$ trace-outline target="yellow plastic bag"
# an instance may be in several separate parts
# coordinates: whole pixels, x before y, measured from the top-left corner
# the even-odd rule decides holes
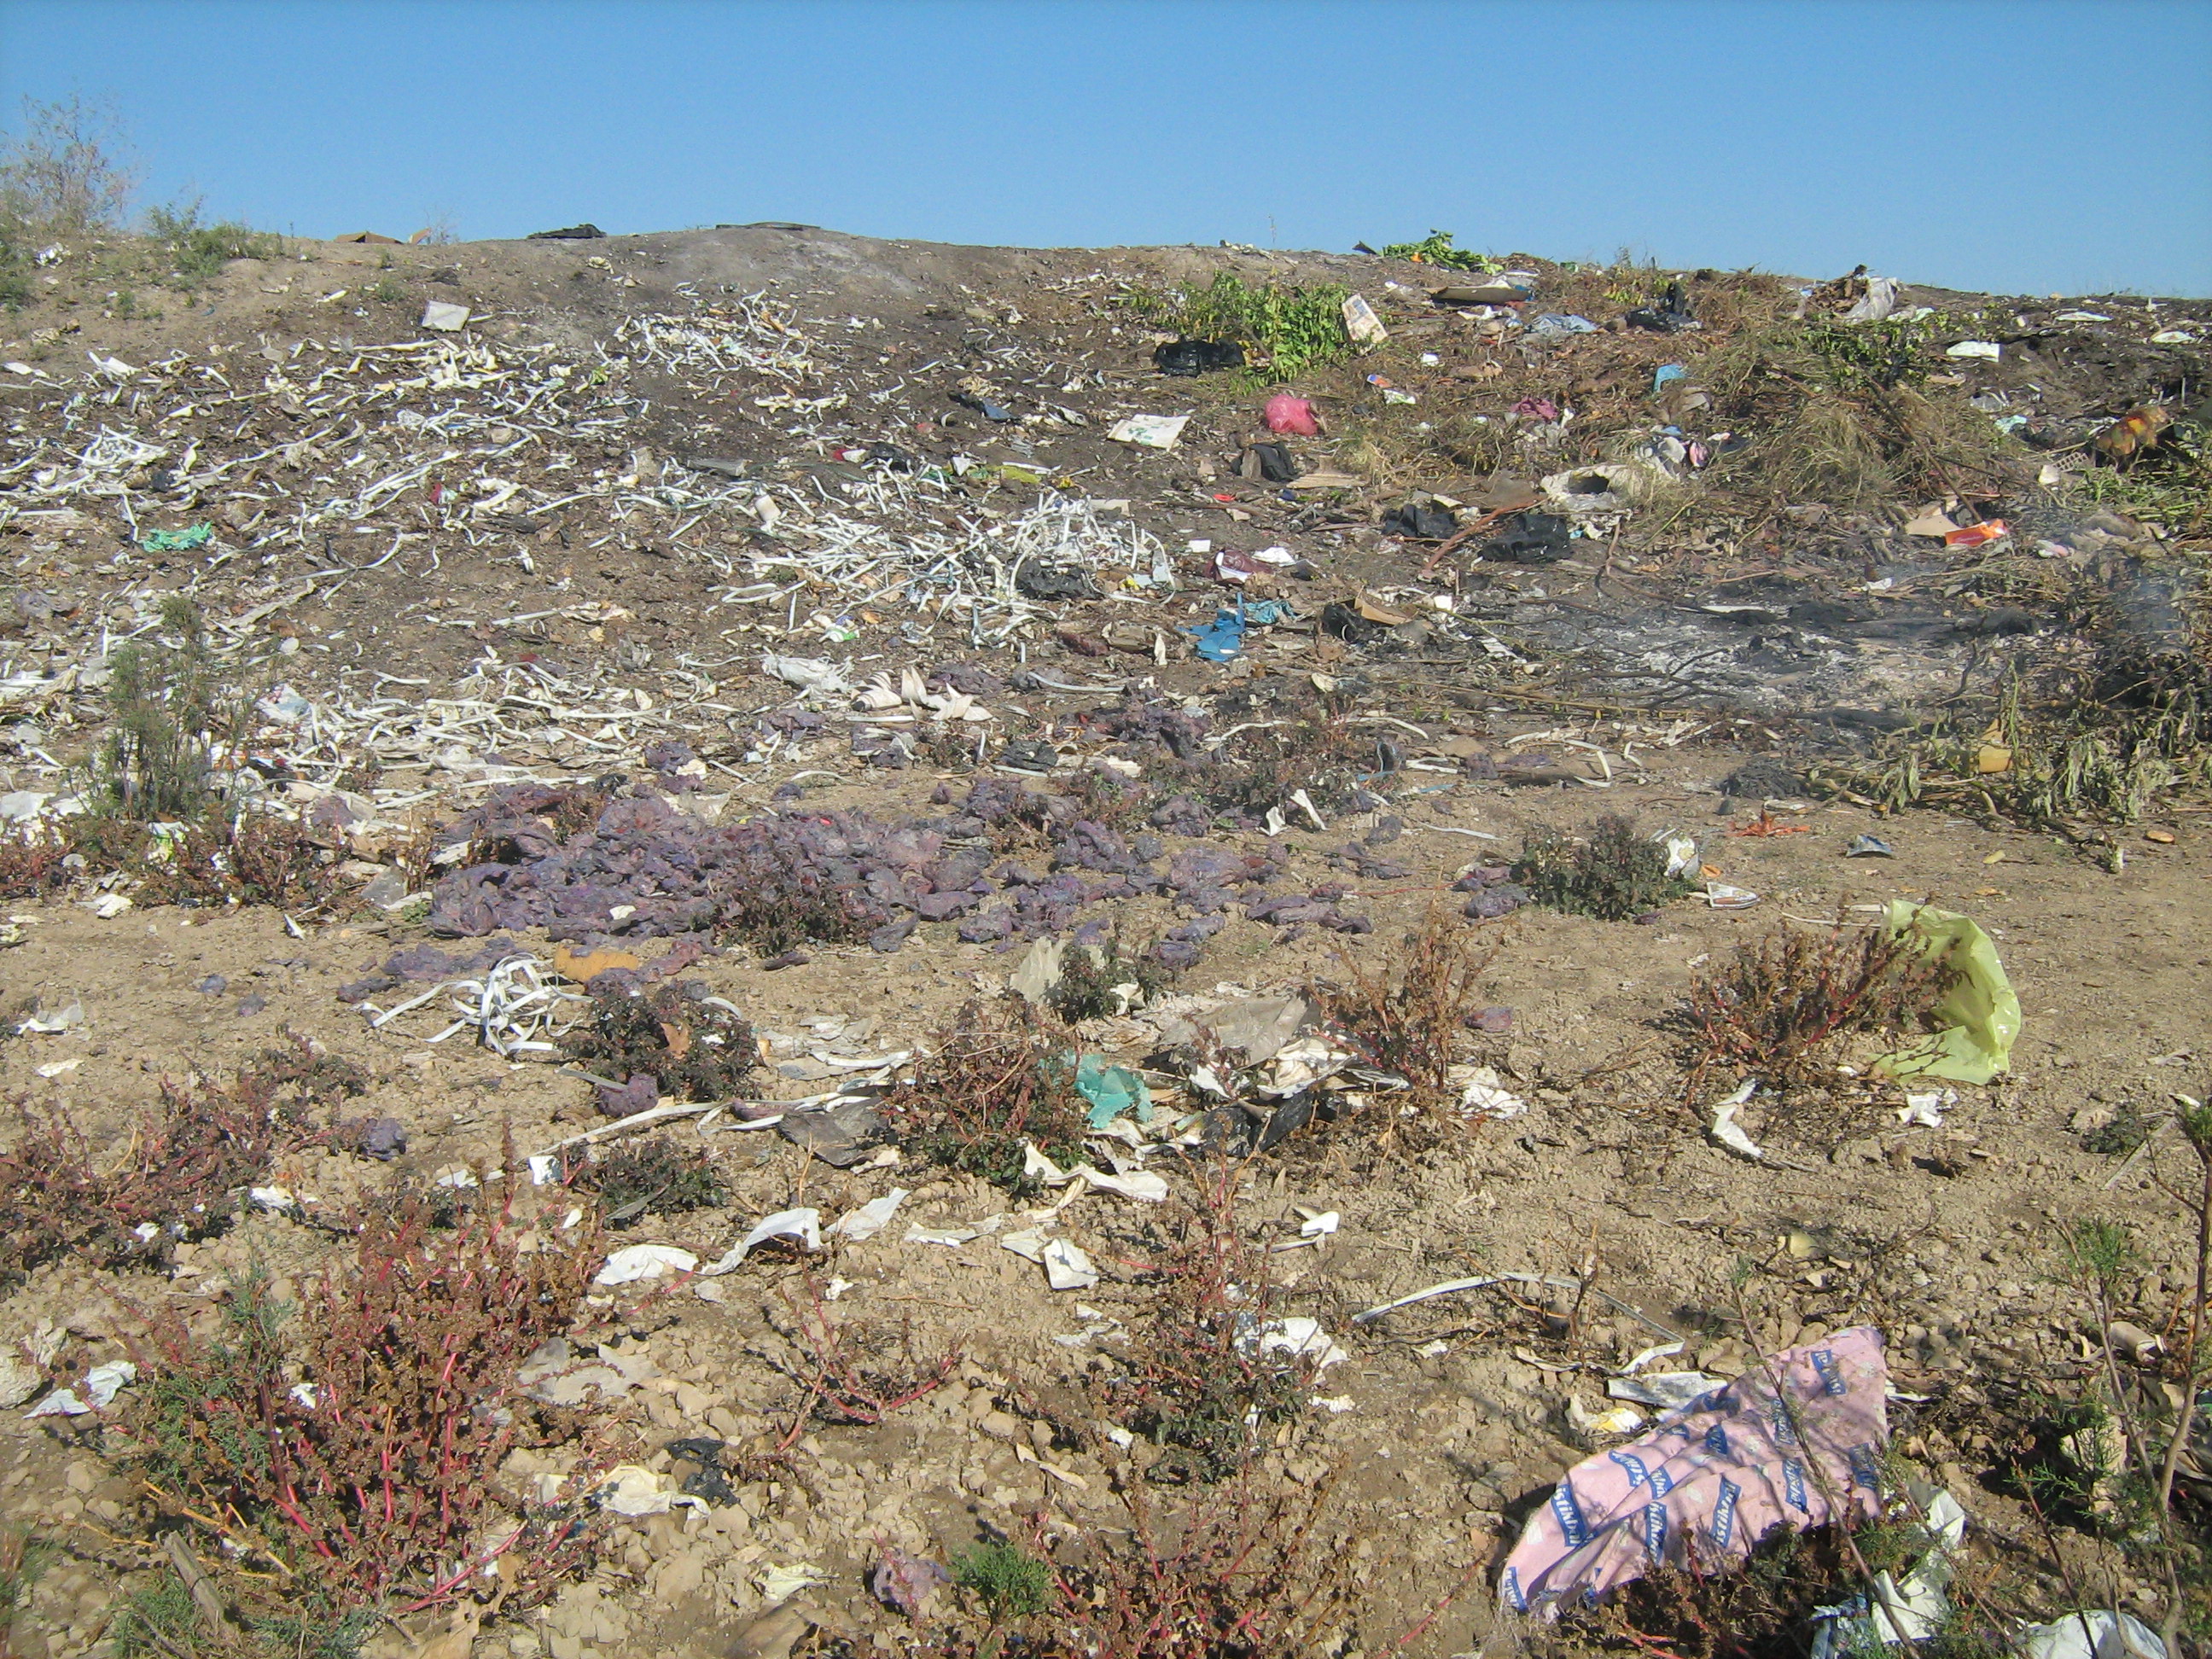
[[[1939,1030],[1875,1062],[1876,1068],[1895,1077],[1934,1078],[1971,1084],[1985,1084],[2008,1069],[2011,1049],[2022,1025],[2022,1010],[1991,940],[1979,925],[1964,915],[1905,900],[1894,900],[1888,905],[1885,924],[1893,939],[1912,933],[1923,940],[1929,957],[1947,960],[1960,975],[1936,1010]]]

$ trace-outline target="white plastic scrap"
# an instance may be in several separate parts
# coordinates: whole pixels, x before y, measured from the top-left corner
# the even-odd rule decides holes
[[[1854,324],[1884,321],[1895,311],[1899,284],[1895,279],[1883,276],[1868,276],[1867,290],[1842,318],[1845,323]]]
[[[2003,348],[1998,343],[1976,340],[1962,340],[1946,348],[1946,356],[1959,360],[1981,360],[1991,362],[2001,361]]]
[[[1190,416],[1138,414],[1127,417],[1110,428],[1107,435],[1110,440],[1139,447],[1165,451],[1174,447]]]
[[[1088,1289],[1098,1283],[1098,1276],[1087,1255],[1067,1240],[1047,1237],[1041,1230],[1032,1228],[1004,1236],[1000,1241],[1002,1248],[1045,1267],[1049,1287],[1055,1291]]]
[[[1667,837],[1664,845],[1669,858],[1666,872],[1668,878],[1672,878],[1692,871],[1698,866],[1698,848],[1695,841],[1687,836],[1675,835]]]
[[[1662,1372],[1643,1376],[1617,1376],[1607,1380],[1607,1391],[1608,1397],[1672,1411],[1688,1405],[1703,1395],[1723,1386],[1723,1379],[1696,1370],[1676,1372]]]
[[[1760,895],[1751,890],[1715,880],[1709,880],[1704,895],[1711,908],[1717,910],[1736,910],[1746,909],[1759,902]]]
[[[1924,1502],[1924,1520],[1916,1528],[1923,1541],[1923,1552],[1911,1569],[1898,1577],[1887,1571],[1875,1573],[1867,1594],[1842,1605],[1816,1609],[1813,1659],[1834,1659],[1869,1651],[1878,1645],[1906,1647],[1936,1635],[1953,1611],[1946,1591],[1953,1572],[1952,1558],[1963,1542],[1967,1519],[1963,1510],[1948,1492],[1937,1488]],[[2151,1655],[2163,1655],[2162,1645],[2153,1645]]]
[[[455,993],[450,1002],[459,1016],[426,1041],[435,1044],[465,1030],[476,1030],[483,1046],[504,1058],[557,1054],[557,1044],[550,1040],[568,1027],[571,1011],[588,1003],[589,998],[561,984],[550,965],[533,956],[518,955],[502,959],[480,980],[465,979],[444,982],[380,1012],[368,1005],[371,1028],[380,1029],[402,1014],[434,1000],[443,993]]]
[[[609,1470],[597,1488],[602,1506],[624,1516],[638,1517],[665,1514],[679,1504],[705,1509],[702,1499],[669,1490],[662,1475],[636,1464],[623,1464]]]
[[[612,1252],[592,1283],[603,1286],[613,1286],[653,1279],[672,1272],[680,1274],[691,1273],[699,1267],[697,1255],[677,1247],[657,1244],[641,1244],[623,1248]]]
[[[453,332],[464,329],[471,317],[471,308],[464,305],[433,300],[428,302],[419,325],[425,329],[443,332]]]
[[[884,1230],[909,1190],[896,1187],[887,1193],[848,1212],[823,1231],[828,1235],[841,1237],[850,1243],[859,1243],[872,1237]]]
[[[1906,1104],[1897,1109],[1899,1121],[1903,1125],[1934,1127],[1943,1127],[1945,1110],[1957,1103],[1959,1097],[1956,1090],[1947,1087],[1940,1091],[1906,1095]]]
[[[1054,1291],[1081,1290],[1096,1286],[1100,1278],[1086,1254],[1066,1239],[1054,1239],[1046,1245],[1042,1256],[1049,1288]]]
[[[827,696],[849,692],[853,690],[843,669],[837,664],[823,659],[802,658],[768,653],[762,657],[761,672],[765,676],[782,681],[808,693]]]
[[[755,1248],[773,1238],[794,1237],[809,1251],[819,1251],[823,1246],[819,1209],[812,1207],[789,1208],[769,1215],[759,1222],[723,1256],[703,1271],[703,1277],[719,1277],[735,1270]]]
[[[1239,1340],[1239,1347],[1261,1355],[1279,1352],[1293,1358],[1310,1358],[1316,1361],[1316,1374],[1350,1357],[1347,1352],[1332,1340],[1318,1321],[1301,1315],[1268,1322],[1254,1335]]]
[[[1146,1171],[1107,1174],[1087,1164],[1064,1171],[1031,1143],[1024,1143],[1024,1177],[1036,1179],[1046,1187],[1057,1188],[1079,1181],[1091,1188],[1145,1202],[1163,1202],[1169,1196],[1169,1188],[1163,1176]]]
[[[1569,1425],[1579,1433],[1589,1435],[1622,1435],[1634,1432],[1644,1424],[1646,1419],[1632,1407],[1620,1406],[1592,1412],[1579,1395],[1570,1395],[1566,1400],[1565,1414]]]
[[[1451,1067],[1448,1080],[1462,1088],[1460,1109],[1464,1115],[1506,1121],[1523,1115],[1528,1109],[1526,1102],[1505,1089],[1495,1069],[1488,1066],[1457,1066]]]
[[[83,1022],[85,1016],[82,1000],[75,1000],[55,1012],[38,1012],[17,1024],[15,1029],[18,1034],[60,1034]]]
[[[1361,295],[1353,293],[1342,302],[1340,311],[1347,333],[1355,344],[1364,346],[1380,343],[1389,339],[1387,330],[1368,301]]]
[[[81,1416],[108,1407],[123,1387],[137,1380],[137,1366],[129,1361],[111,1361],[90,1368],[81,1385],[82,1395],[75,1389],[55,1389],[27,1413],[29,1419],[53,1415]]]
[[[2023,1659],[2166,1659],[2166,1649],[2158,1633],[2130,1613],[2103,1609],[2071,1613],[2023,1632],[2019,1647]]]
[[[1735,1121],[1735,1113],[1755,1092],[1759,1082],[1754,1079],[1747,1080],[1733,1095],[1716,1104],[1711,1132],[1716,1142],[1743,1157],[1756,1161],[1764,1159],[1765,1152]]]
[[[787,1566],[771,1566],[762,1574],[758,1583],[763,1600],[771,1605],[779,1604],[811,1585],[826,1582],[821,1570],[808,1564],[800,1563]]]

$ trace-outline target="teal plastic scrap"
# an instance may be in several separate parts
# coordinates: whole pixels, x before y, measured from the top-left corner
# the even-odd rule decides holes
[[[139,543],[142,550],[154,553],[191,550],[204,546],[213,537],[212,523],[202,522],[180,531],[154,531],[143,537]]]
[[[1107,1064],[1098,1055],[1084,1054],[1079,1061],[1075,1081],[1079,1091],[1091,1104],[1087,1121],[1091,1128],[1103,1128],[1125,1114],[1133,1111],[1139,1122],[1150,1122],[1153,1109],[1149,1090],[1140,1074],[1127,1067]]]

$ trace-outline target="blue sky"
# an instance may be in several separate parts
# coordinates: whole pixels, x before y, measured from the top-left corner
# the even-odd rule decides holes
[[[1624,248],[1671,265],[1743,266],[1825,276],[1861,262],[1904,278],[2010,292],[2212,293],[2212,3],[2008,0],[1510,0],[1510,3],[1246,0],[0,0],[0,105],[77,93],[112,102],[147,163],[147,200],[204,195],[208,212],[306,236],[371,228],[403,237],[442,215],[462,237],[506,236],[588,219],[615,233],[782,218],[881,236],[1035,246],[1231,240],[1334,250],[1453,229],[1464,246],[1599,258]]]

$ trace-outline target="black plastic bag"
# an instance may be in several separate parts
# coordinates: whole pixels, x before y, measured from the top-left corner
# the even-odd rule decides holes
[[[1237,343],[1183,338],[1160,345],[1154,353],[1155,363],[1166,375],[1193,378],[1208,373],[1243,368],[1246,362],[1243,347]]]
[[[1679,281],[1670,281],[1660,302],[1656,305],[1640,307],[1627,313],[1625,319],[1629,326],[1650,331],[1672,334],[1693,325],[1698,320],[1683,295]]]
[[[1442,541],[1449,538],[1459,528],[1455,515],[1447,507],[1407,503],[1385,513],[1381,526],[1388,533],[1424,541]]]
[[[1480,550],[1482,559],[1530,565],[1553,563],[1569,553],[1571,526],[1567,520],[1554,514],[1528,509],[1507,520],[1502,532]]]

